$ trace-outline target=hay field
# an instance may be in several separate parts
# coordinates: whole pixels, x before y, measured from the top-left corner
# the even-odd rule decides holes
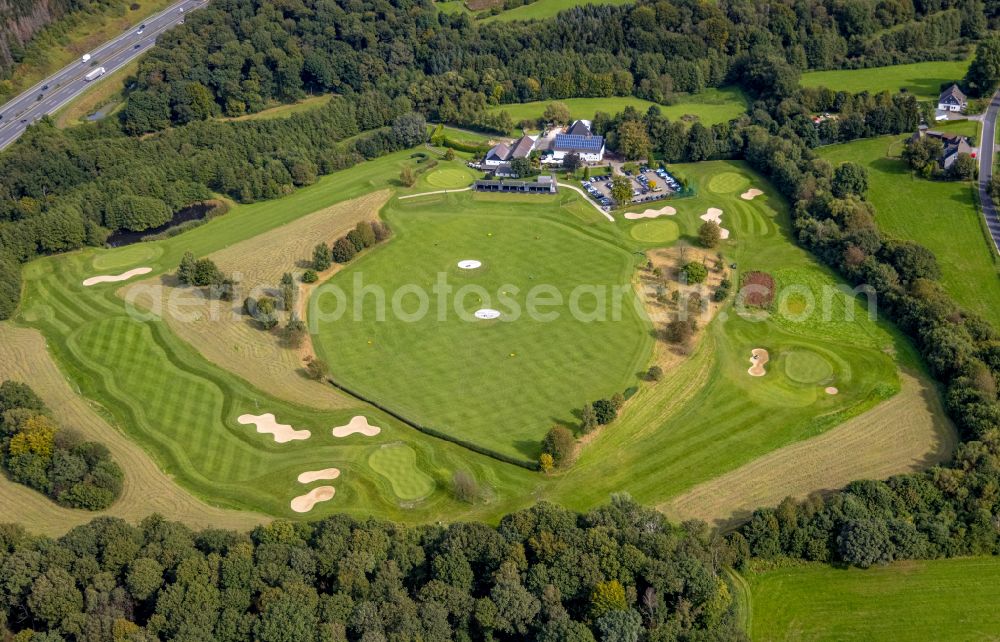
[[[298,278],[306,267],[302,261],[311,257],[313,247],[320,242],[329,244],[364,220],[374,220],[391,193],[384,189],[350,200],[332,205],[277,228],[271,232],[236,243],[209,255],[226,275],[235,275],[240,284],[240,293],[230,304],[198,296],[200,292],[187,288],[178,289],[171,276],[161,276],[124,288],[123,296],[141,305],[147,302],[147,296],[158,296],[163,306],[163,317],[173,332],[193,346],[209,360],[242,377],[252,384],[289,401],[326,409],[356,406],[356,402],[340,394],[330,386],[307,380],[301,375],[302,355],[311,351],[309,344],[300,350],[283,347],[277,334],[263,330],[241,312],[243,298],[249,294],[257,298],[266,292],[276,290],[283,272],[292,272]]]
[[[138,445],[109,423],[107,419],[75,392],[48,354],[44,337],[36,330],[18,327],[0,322],[0,380],[11,379],[27,383],[38,393],[63,427],[77,431],[89,440],[98,441],[106,445],[124,472],[124,486],[121,498],[106,511],[94,512],[60,507],[44,495],[0,475],[0,506],[16,507],[16,519],[37,533],[57,536],[98,516],[120,517],[133,523],[155,512],[169,519],[181,521],[194,528],[227,528],[244,530],[271,518],[259,514],[213,507],[195,498],[169,477]],[[3,519],[13,519],[14,513],[8,513]]]
[[[938,395],[925,378],[920,378],[909,372],[902,372],[902,390],[893,398],[817,437],[776,450],[720,477],[699,485],[659,508],[675,520],[700,519],[722,527],[743,520],[757,507],[775,505],[787,496],[802,498],[815,491],[841,488],[854,479],[882,479],[892,475],[923,469],[950,458],[957,441],[954,429],[945,418]]]

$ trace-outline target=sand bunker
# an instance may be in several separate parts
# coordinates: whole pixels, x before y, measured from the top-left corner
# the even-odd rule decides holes
[[[740,195],[741,199],[749,201],[754,199],[756,197],[765,194],[760,190],[755,188],[751,188],[746,191]]]
[[[720,225],[720,238],[724,240],[729,238],[729,230],[725,228],[721,227],[721,217],[723,213],[722,209],[712,207],[714,208],[708,208],[707,212],[699,217],[701,220],[714,222]]]
[[[303,495],[296,497],[289,503],[292,510],[298,513],[305,513],[311,511],[315,504],[332,499],[335,493],[335,488],[331,486],[320,486]]]
[[[764,366],[769,360],[769,355],[766,349],[752,349],[752,356],[750,360],[753,365],[748,369],[748,373],[752,376],[759,377],[764,376],[766,373]]]
[[[281,424],[277,423],[275,416],[269,412],[261,415],[257,415],[245,414],[238,417],[237,421],[244,425],[255,424],[258,433],[265,433],[273,435],[275,442],[280,443],[284,443],[296,440],[304,440],[310,438],[311,432],[307,430],[296,430],[290,425]]]
[[[90,286],[102,283],[111,282],[118,282],[127,280],[135,276],[147,274],[151,272],[153,268],[147,267],[141,267],[130,270],[118,275],[101,275],[88,278],[82,282],[83,286]]]
[[[348,424],[336,427],[332,429],[333,436],[339,438],[348,436],[357,433],[370,437],[377,435],[381,430],[379,427],[370,425],[366,417],[360,416],[354,416]]]
[[[662,215],[671,216],[676,215],[676,209],[670,206],[666,206],[658,210],[654,209],[648,209],[640,213],[628,212],[624,214],[624,218],[631,220],[635,220],[645,218],[655,218]]]
[[[486,320],[499,318],[501,312],[491,309],[486,308],[475,311],[474,315],[477,319],[481,319]]]
[[[336,468],[328,468],[323,470],[311,471],[307,471],[300,474],[297,479],[300,484],[307,484],[321,480],[332,480],[338,478],[341,472]]]
[[[463,260],[456,263],[459,268],[467,270],[474,269],[481,267],[482,263],[477,260]]]
[[[839,393],[839,392],[838,388],[831,386],[825,388],[825,392],[830,395],[835,395]]]

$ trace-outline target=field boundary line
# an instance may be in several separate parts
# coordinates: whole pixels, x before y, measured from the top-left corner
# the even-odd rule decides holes
[[[329,384],[346,394],[355,398],[389,415],[421,433],[458,445],[472,451],[505,463],[516,465],[534,471],[538,471],[538,463],[502,454],[480,445],[457,438],[435,429],[424,426],[413,421],[380,403],[370,399],[337,382],[334,378],[327,376],[326,380]]]
[[[572,185],[566,183],[558,182],[557,185],[574,191],[583,197],[584,200],[611,222],[615,222],[614,218],[610,213],[603,210],[595,203],[580,189]]]

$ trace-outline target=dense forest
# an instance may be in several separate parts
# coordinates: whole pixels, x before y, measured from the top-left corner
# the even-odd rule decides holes
[[[693,525],[673,527],[658,513],[621,497],[582,516],[545,503],[507,516],[495,527],[474,523],[416,527],[337,516],[312,524],[275,522],[247,534],[218,530],[194,532],[182,525],[151,516],[137,526],[109,518],[98,519],[55,540],[30,536],[17,526],[0,526],[0,628],[19,633],[15,639],[33,642],[121,640],[304,642],[343,641],[537,640],[547,642],[710,640],[744,640],[734,616],[735,605],[723,572],[734,560],[726,542]]]

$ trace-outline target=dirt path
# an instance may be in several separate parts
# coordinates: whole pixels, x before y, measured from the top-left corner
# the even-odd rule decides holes
[[[728,473],[704,483],[658,507],[674,520],[701,519],[723,528],[745,520],[756,507],[776,505],[787,496],[802,498],[813,492],[840,488],[854,479],[882,479],[895,474],[920,470],[950,458],[957,443],[956,431],[944,417],[939,398],[933,387],[910,372],[900,372],[902,389],[896,396],[865,413],[816,437],[781,448]]]
[[[144,450],[111,425],[72,389],[47,352],[44,337],[37,331],[0,322],[0,380],[13,379],[27,383],[39,394],[62,426],[76,430],[86,438],[104,443],[126,474],[122,497],[106,511],[95,512],[62,508],[41,494],[0,476],[0,506],[8,507],[0,521],[17,520],[35,533],[57,536],[98,516],[120,517],[134,523],[153,513],[159,513],[168,519],[181,521],[195,528],[213,527],[245,530],[271,519],[260,514],[217,508],[196,499],[171,480],[150,458]]]
[[[446,189],[407,195],[399,197],[399,200],[403,200],[413,198],[424,196],[440,194],[455,193],[469,191],[473,189],[471,185],[467,187],[454,189]]]

